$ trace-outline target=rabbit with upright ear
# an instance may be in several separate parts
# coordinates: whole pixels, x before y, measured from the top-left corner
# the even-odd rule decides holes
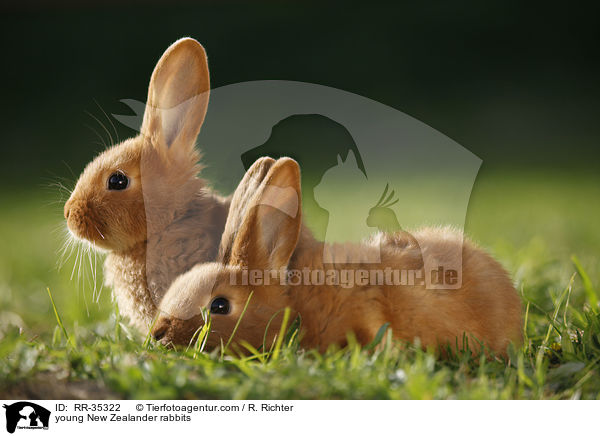
[[[198,175],[201,168],[195,142],[206,113],[210,88],[209,74],[205,50],[195,39],[183,38],[171,45],[160,58],[150,80],[147,103],[140,135],[113,146],[99,155],[85,168],[63,210],[69,231],[76,238],[87,241],[96,249],[108,252],[105,264],[105,280],[112,287],[121,314],[127,316],[140,330],[145,331],[155,317],[156,307],[172,280],[198,263],[215,259],[230,203],[212,192]]]
[[[496,261],[457,232],[447,228],[419,230],[414,236],[402,231],[392,234],[380,234],[367,243],[329,246],[334,263],[323,263],[323,248],[302,224],[300,201],[300,172],[295,160],[284,158],[273,163],[249,203],[244,206],[245,216],[241,221],[235,216],[237,233],[224,239],[219,253],[229,253],[217,262],[199,264],[175,280],[162,301],[160,314],[152,332],[154,338],[165,344],[188,344],[204,321],[201,308],[211,312],[211,330],[206,343],[211,348],[228,341],[240,319],[233,341],[242,344],[244,340],[259,350],[263,344],[269,346],[280,328],[283,308],[288,307],[301,316],[301,346],[323,350],[332,344],[345,345],[349,332],[363,345],[371,342],[382,325],[389,324],[395,338],[411,342],[418,338],[424,347],[462,344],[464,335],[468,338],[471,350],[478,350],[481,343],[497,354],[505,354],[509,342],[521,342],[521,309],[520,300],[505,271]],[[358,275],[365,271],[389,269],[422,272],[428,255],[439,261],[454,255],[457,244],[462,251],[462,287],[450,290],[427,289],[424,284],[377,284],[361,282],[343,286],[339,283],[305,283],[304,271],[348,272]],[[381,264],[349,264],[347,259],[357,259],[370,250],[380,250]],[[300,272],[301,277],[290,277],[287,272]]]

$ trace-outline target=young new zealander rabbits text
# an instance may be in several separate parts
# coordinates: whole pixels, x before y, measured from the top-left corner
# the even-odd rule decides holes
[[[183,38],[169,47],[158,62],[151,77],[146,108],[140,134],[108,149],[97,157],[85,168],[64,208],[64,214],[71,234],[108,253],[105,263],[106,283],[113,288],[120,312],[128,317],[143,332],[147,331],[156,314],[156,307],[173,279],[196,264],[215,259],[228,212],[229,202],[213,194],[198,176],[200,168],[195,142],[206,113],[210,87],[206,53],[195,39]]]
[[[395,338],[410,342],[418,338],[423,346],[462,346],[464,337],[468,338],[470,350],[479,350],[480,342],[497,354],[505,354],[509,342],[521,342],[521,309],[520,300],[506,272],[496,261],[457,232],[446,228],[425,228],[411,235],[402,231],[391,234],[379,234],[364,244],[342,244],[329,247],[334,263],[323,264],[323,248],[302,224],[300,201],[300,171],[296,161],[284,157],[272,164],[249,203],[242,206],[245,216],[229,214],[236,235],[224,234],[218,262],[200,264],[176,279],[162,301],[160,314],[151,333],[164,344],[188,344],[203,322],[202,307],[211,313],[211,330],[207,340],[208,347],[215,347],[229,339],[247,303],[247,308],[233,338],[234,343],[248,342],[257,349],[270,346],[281,325],[283,308],[288,307],[301,316],[300,344],[304,347],[325,350],[330,344],[345,345],[351,331],[362,345],[371,342],[382,325],[388,322]],[[462,250],[462,286],[458,289],[426,289],[425,284],[374,284],[369,282],[344,286],[334,281],[346,269],[357,275],[376,269],[423,271],[424,256],[433,256],[438,263],[455,252],[456,243]],[[346,263],[370,250],[381,250],[381,264]],[[323,271],[335,279],[307,284],[305,272]],[[238,197],[234,195],[233,210]]]

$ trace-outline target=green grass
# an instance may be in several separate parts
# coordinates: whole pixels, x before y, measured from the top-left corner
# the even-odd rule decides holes
[[[91,271],[95,258],[86,259],[78,285],[78,267],[73,273],[73,258],[60,271],[55,268],[61,240],[61,205],[49,204],[57,195],[40,190],[1,195],[0,236],[0,396],[17,396],[25,392],[60,392],[42,389],[44,384],[67,386],[60,395],[75,396],[97,395],[130,398],[332,398],[459,399],[600,398],[600,316],[598,312],[600,273],[600,233],[596,228],[600,211],[600,176],[584,173],[574,175],[556,171],[526,172],[504,171],[483,173],[474,189],[466,225],[467,233],[496,256],[511,273],[523,297],[525,345],[511,350],[509,362],[461,353],[443,361],[416,346],[401,347],[390,344],[362,350],[354,344],[342,350],[331,350],[324,354],[298,349],[295,338],[281,334],[271,354],[239,359],[230,345],[228,352],[201,353],[197,347],[177,352],[166,350],[130,331],[113,306],[109,289],[103,289],[98,298],[92,298]]]

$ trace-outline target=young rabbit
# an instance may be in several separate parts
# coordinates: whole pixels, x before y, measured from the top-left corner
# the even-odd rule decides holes
[[[144,333],[154,319],[157,305],[173,279],[199,262],[214,261],[230,203],[211,192],[199,176],[199,156],[194,144],[206,114],[210,85],[206,54],[202,46],[195,39],[185,38],[177,41],[168,48],[158,62],[150,80],[147,104],[140,135],[107,149],[86,166],[64,208],[64,215],[71,234],[77,238],[87,241],[96,249],[108,252],[105,264],[105,282],[113,288],[120,312],[128,317]]]
[[[232,342],[247,342],[257,349],[271,344],[281,325],[283,308],[288,307],[301,316],[301,343],[303,347],[325,350],[330,344],[345,345],[351,331],[362,345],[371,342],[382,325],[388,322],[395,338],[413,342],[418,337],[424,347],[462,344],[465,334],[473,351],[479,349],[479,340],[495,353],[504,354],[509,343],[521,341],[521,310],[519,298],[505,270],[487,254],[462,238],[462,234],[447,228],[424,228],[412,236],[402,231],[392,234],[379,234],[364,244],[342,244],[329,247],[334,263],[323,264],[323,248],[302,225],[300,205],[300,171],[295,161],[284,157],[273,164],[249,204],[245,206],[245,217],[236,224],[237,234],[222,241],[220,262],[199,264],[175,280],[162,301],[160,314],[151,334],[164,344],[188,344],[204,321],[200,310],[205,307],[211,314],[211,331],[207,339],[207,347],[215,347],[229,339],[247,303],[247,307]],[[390,269],[423,272],[425,256],[435,257],[438,263],[455,252],[456,243],[462,248],[462,287],[450,290],[427,289],[423,283],[389,284],[365,282],[346,284],[334,280],[306,283],[306,277],[318,270],[339,278],[345,270],[362,277],[368,271]],[[381,264],[347,263],[349,259],[356,259],[372,250],[381,250]],[[253,282],[253,271],[269,271]]]

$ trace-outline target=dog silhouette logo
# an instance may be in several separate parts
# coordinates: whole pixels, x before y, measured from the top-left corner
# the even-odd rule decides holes
[[[48,429],[51,412],[43,407],[31,402],[22,401],[8,405],[4,405],[6,416],[6,428],[9,433],[14,433],[16,429]]]
[[[273,126],[270,137],[263,144],[242,153],[241,159],[246,171],[259,157],[266,156],[276,159],[287,156],[295,159],[302,169],[302,196],[304,213],[316,238],[321,240],[325,238],[331,211],[321,206],[315,197],[315,189],[320,183],[325,173],[339,164],[339,158],[347,159],[350,153],[354,156],[354,163],[357,170],[366,180],[366,172],[362,157],[354,140],[345,127],[327,117],[316,114],[306,114],[287,117]]]

